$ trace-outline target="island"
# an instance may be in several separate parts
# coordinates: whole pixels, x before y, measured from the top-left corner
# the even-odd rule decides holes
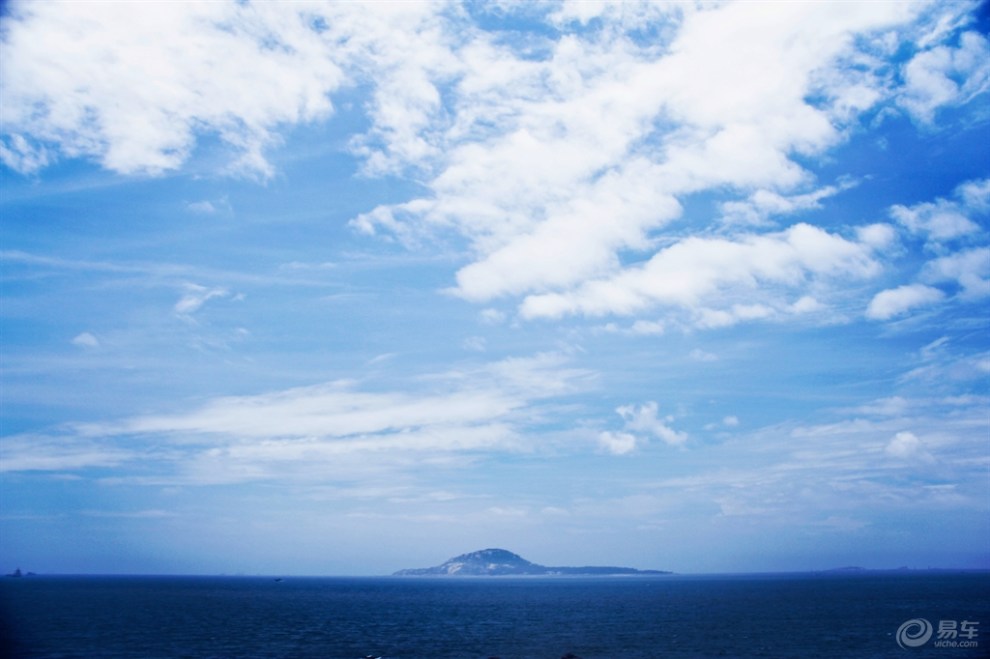
[[[450,559],[442,564],[435,567],[406,569],[395,572],[393,576],[554,576],[558,575],[573,576],[589,576],[666,575],[672,572],[653,570],[641,570],[633,568],[608,566],[560,567],[543,566],[531,562],[512,552],[497,548],[489,548],[460,555]]]

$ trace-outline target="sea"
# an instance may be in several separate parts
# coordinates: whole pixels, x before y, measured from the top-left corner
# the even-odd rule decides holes
[[[35,576],[0,578],[0,651],[5,657],[80,658],[336,658],[603,659],[707,657],[840,658],[990,657],[990,572],[895,571],[891,572],[684,576],[435,578],[423,577],[345,578],[173,576]]]

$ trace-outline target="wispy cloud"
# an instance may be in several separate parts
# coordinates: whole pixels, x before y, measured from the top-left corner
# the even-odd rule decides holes
[[[188,318],[200,309],[208,300],[220,297],[227,297],[231,294],[225,288],[215,287],[207,287],[196,284],[188,283],[184,285],[185,292],[174,307],[174,311],[179,317]]]
[[[269,273],[256,269],[250,270],[223,269],[168,261],[106,260],[89,260],[15,250],[0,250],[0,258],[10,265],[21,265],[34,268],[68,272],[82,272],[115,276],[134,276],[149,284],[183,288],[188,284],[194,288],[203,284],[190,284],[191,280],[226,282],[235,284],[274,286],[339,287],[337,283],[320,278],[306,276],[304,271],[308,268],[288,268],[288,274],[279,270]],[[303,271],[294,276],[292,270]]]
[[[214,200],[205,199],[187,203],[186,210],[192,213],[202,215],[215,215],[219,214],[228,215],[233,215],[233,210],[228,197],[225,196]]]
[[[120,465],[136,457],[135,451],[126,447],[115,446],[106,442],[78,437],[71,434],[49,435],[30,434],[4,437],[0,451],[0,471],[69,471],[87,469],[98,467],[111,467]]]
[[[8,471],[53,469],[66,470],[115,465],[149,456],[147,446],[168,446],[154,449],[154,458],[162,465],[172,465],[176,472],[156,478],[195,482],[230,482],[295,476],[311,479],[340,478],[364,456],[373,455],[387,465],[391,454],[399,464],[414,465],[410,460],[429,460],[446,454],[500,452],[528,452],[540,448],[522,435],[543,399],[563,396],[587,389],[591,372],[569,367],[562,355],[545,354],[527,358],[512,358],[465,370],[456,370],[425,377],[423,391],[362,391],[352,382],[336,382],[257,395],[218,398],[187,412],[141,416],[115,421],[73,424],[69,434],[44,438],[24,436],[5,439],[3,468]]]

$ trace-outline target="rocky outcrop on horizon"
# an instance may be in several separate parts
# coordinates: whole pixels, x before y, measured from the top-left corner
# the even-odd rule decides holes
[[[552,576],[556,575],[579,576],[663,575],[671,572],[652,570],[641,570],[633,568],[608,566],[558,567],[543,566],[531,562],[512,552],[497,548],[489,548],[456,556],[438,566],[423,568],[403,569],[393,574],[397,576]]]

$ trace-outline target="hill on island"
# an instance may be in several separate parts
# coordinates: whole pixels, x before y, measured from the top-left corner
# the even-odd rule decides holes
[[[535,576],[568,575],[593,576],[626,575],[663,575],[671,572],[652,570],[641,570],[625,567],[602,566],[566,567],[549,567],[533,563],[512,552],[503,549],[489,548],[460,555],[450,559],[442,564],[435,567],[406,569],[396,572],[394,576],[512,576],[516,575]]]

